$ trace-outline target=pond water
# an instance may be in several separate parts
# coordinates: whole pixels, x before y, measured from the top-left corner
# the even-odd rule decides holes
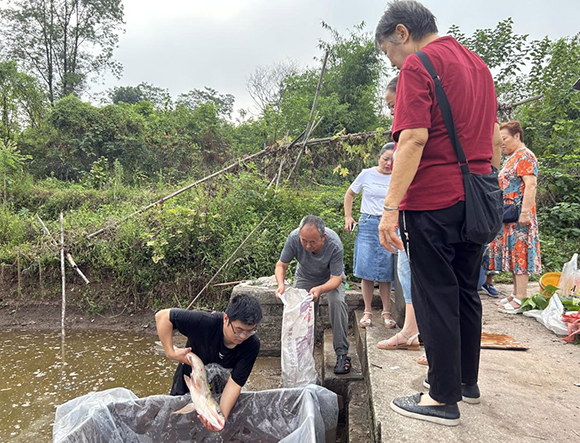
[[[67,331],[63,357],[60,331],[2,331],[2,345],[0,349],[0,365],[2,377],[0,381],[0,442],[11,441],[33,441],[46,442],[52,440],[52,426],[56,406],[84,394],[116,387],[125,387],[140,397],[156,394],[168,394],[176,364],[155,351],[156,336],[121,332],[101,331]]]
[[[66,330],[63,359],[61,331],[25,331],[9,330],[1,331],[2,341],[0,353],[0,442],[27,442],[31,441],[46,442],[52,441],[52,426],[57,406],[79,396],[116,387],[127,388],[140,398],[151,395],[168,394],[171,387],[172,379],[177,363],[170,360],[165,356],[160,345],[156,345],[157,335],[97,330]],[[259,357],[245,388],[252,391],[281,387],[280,358]],[[183,337],[179,335],[174,338],[177,346],[183,346],[185,342]]]

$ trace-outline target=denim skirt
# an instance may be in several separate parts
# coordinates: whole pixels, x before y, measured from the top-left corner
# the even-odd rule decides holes
[[[379,282],[394,282],[394,259],[393,254],[389,252],[380,244],[378,232],[378,227],[381,217],[362,213],[359,219],[358,230],[355,242],[354,257],[354,270],[353,274],[358,278]]]

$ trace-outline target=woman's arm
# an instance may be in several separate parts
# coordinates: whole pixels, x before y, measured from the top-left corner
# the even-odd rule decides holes
[[[500,129],[499,124],[496,123],[494,127],[493,142],[493,149],[492,166],[499,170],[500,169],[501,155],[501,146],[503,143],[500,133]]]
[[[531,210],[535,202],[536,193],[537,185],[537,177],[534,175],[526,175],[521,177],[524,183],[524,191],[522,205],[520,213],[520,216],[518,221],[520,225],[528,225],[531,220]]]
[[[356,222],[352,216],[352,207],[355,194],[350,187],[346,193],[344,199],[345,224],[345,230],[350,233],[354,228]]]

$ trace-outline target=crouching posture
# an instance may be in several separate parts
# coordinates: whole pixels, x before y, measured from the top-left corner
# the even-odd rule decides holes
[[[170,395],[183,395],[188,392],[187,379],[195,381],[196,377],[192,372],[192,362],[198,361],[190,357],[193,352],[204,365],[216,363],[227,369],[232,369],[231,375],[223,389],[219,406],[226,421],[240,393],[250,374],[260,349],[260,342],[256,336],[257,326],[262,318],[262,311],[259,302],[254,297],[247,295],[240,295],[232,298],[224,313],[216,312],[191,311],[180,309],[164,309],[155,314],[157,331],[167,357],[179,363],[173,379]],[[173,344],[173,332],[174,328],[187,337],[186,348],[175,348]],[[199,414],[200,420],[209,431],[219,431],[221,428]]]

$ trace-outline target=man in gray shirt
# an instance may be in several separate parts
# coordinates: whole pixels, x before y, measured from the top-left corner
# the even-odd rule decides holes
[[[347,337],[348,319],[348,310],[345,300],[345,281],[343,257],[343,245],[338,235],[333,230],[326,228],[324,222],[320,217],[309,215],[302,219],[299,228],[291,232],[287,239],[279,260],[276,265],[275,275],[278,286],[276,297],[284,293],[285,289],[284,281],[289,263],[296,257],[298,265],[295,275],[295,288],[308,290],[316,304],[321,294],[326,294],[329,307],[330,321],[333,332],[333,345],[338,358],[334,370],[335,374],[345,374],[349,372],[351,367],[351,359],[347,356],[349,345]]]

